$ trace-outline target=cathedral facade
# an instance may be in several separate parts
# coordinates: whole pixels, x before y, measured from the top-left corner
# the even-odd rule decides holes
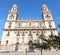
[[[3,33],[1,43],[1,51],[15,51],[16,50],[21,51],[25,51],[25,49],[29,50],[29,46],[28,43],[31,39],[33,41],[37,40],[38,37],[43,33],[45,34],[43,35],[47,37],[52,34],[54,35],[58,35],[55,25],[52,15],[50,11],[46,5],[44,3],[42,6],[42,20],[18,20],[18,8],[16,4],[15,3],[12,7],[12,9],[8,12],[8,16],[6,21],[5,26],[3,30]]]

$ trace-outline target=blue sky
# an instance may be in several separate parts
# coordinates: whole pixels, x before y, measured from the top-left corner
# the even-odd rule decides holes
[[[25,21],[25,19],[27,17],[27,19],[29,20],[29,19],[32,19],[32,18],[35,19],[36,21],[37,19],[40,20],[41,19],[41,7],[44,2],[48,7],[51,10],[53,17],[54,20],[56,25],[58,32],[60,32],[59,28],[58,28],[58,24],[60,24],[60,0],[2,0],[0,1],[0,40],[2,36],[2,33],[3,33],[3,29],[5,25],[4,24],[5,24],[8,15],[8,11],[10,10],[13,4],[16,4],[18,6],[18,15],[19,16],[18,19],[20,19],[21,20],[22,19],[22,16]],[[33,18],[34,17],[34,18]],[[38,17],[38,18],[37,18]]]

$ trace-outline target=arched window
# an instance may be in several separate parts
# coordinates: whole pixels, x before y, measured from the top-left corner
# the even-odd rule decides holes
[[[47,8],[45,8],[45,11],[47,11]]]
[[[13,10],[14,12],[14,7]]]
[[[14,18],[14,15],[10,15],[9,18],[11,20],[15,19]]]
[[[44,9],[43,7],[43,11],[47,11],[47,10],[46,6]]]
[[[52,27],[51,22],[47,22],[49,23],[49,27],[51,28]]]
[[[49,16],[47,13],[46,18],[50,18],[50,14]]]
[[[16,12],[16,7],[15,10]]]

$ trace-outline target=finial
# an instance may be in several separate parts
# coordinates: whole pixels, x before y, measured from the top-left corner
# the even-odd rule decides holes
[[[43,4],[42,7],[47,7],[47,5],[45,4]]]
[[[16,3],[15,5],[14,3],[13,7],[17,7]]]

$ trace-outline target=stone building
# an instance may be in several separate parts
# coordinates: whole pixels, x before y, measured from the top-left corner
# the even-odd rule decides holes
[[[12,9],[8,12],[8,16],[6,21],[5,26],[3,30],[3,33],[1,43],[1,51],[15,51],[16,50],[21,51],[25,51],[26,47],[28,51],[29,47],[28,43],[31,39],[33,41],[37,40],[38,36],[42,34],[43,33],[45,34],[43,35],[47,37],[52,34],[54,35],[58,35],[55,25],[51,12],[45,4],[42,5],[42,20],[18,20],[18,8],[16,4],[15,3],[12,7]]]

